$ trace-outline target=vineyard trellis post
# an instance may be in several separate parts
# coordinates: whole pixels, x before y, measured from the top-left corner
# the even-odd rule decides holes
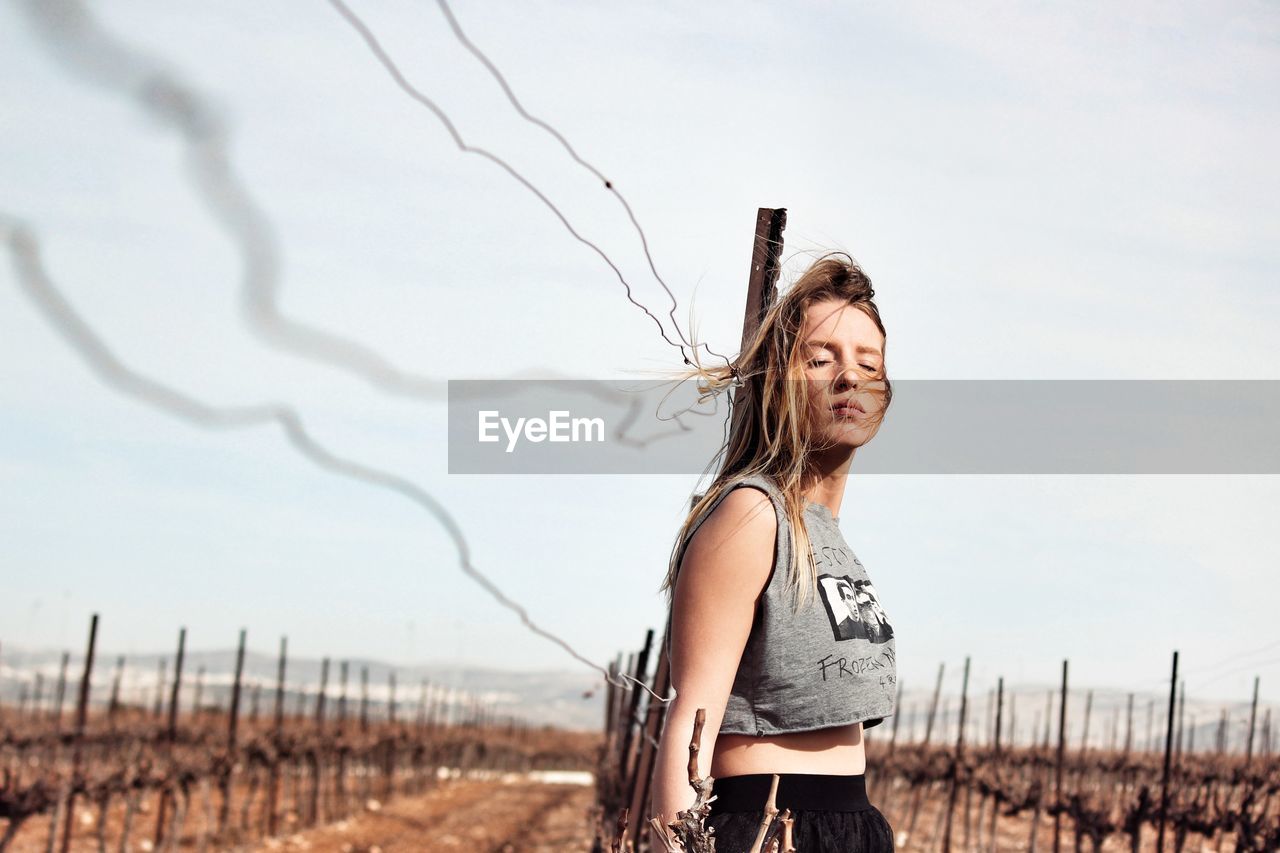
[[[359,715],[360,726],[362,733],[367,732],[369,727],[368,712],[369,696],[368,692],[369,682],[369,671],[367,666],[362,666],[361,671],[361,697]]]
[[[638,782],[634,787],[628,814],[636,816],[628,830],[628,840],[633,844],[638,843],[643,821],[638,819],[647,814],[652,772],[656,754],[654,746],[658,741],[665,718],[667,707],[665,703],[647,697],[647,706],[642,743],[636,770]],[[658,651],[658,659],[652,686],[655,692],[661,691],[661,695],[665,695],[670,683],[669,658],[665,653],[665,634]]]
[[[1053,847],[1054,853],[1059,853],[1060,849],[1061,823],[1061,817],[1063,797],[1062,787],[1066,740],[1066,709],[1068,697],[1068,660],[1064,659],[1062,666],[1062,677],[1059,710],[1059,735],[1055,766],[1054,842]]]
[[[1092,708],[1093,690],[1089,689],[1086,693],[1086,701],[1080,745],[1080,759],[1084,759],[1088,750],[1089,731]]]
[[[893,755],[898,735],[899,723],[901,718],[900,714],[895,713],[893,716],[892,729],[889,747],[889,755]],[[898,678],[895,703],[895,708],[901,707],[904,690],[902,680]]]
[[[1017,747],[1016,706],[1016,693],[1011,692],[1009,697],[1010,707],[1008,731],[1008,739],[1010,748]]]
[[[1254,737],[1258,702],[1260,680],[1260,676],[1255,676],[1254,682],[1246,748],[1246,767],[1252,762]]]
[[[641,786],[637,772],[647,746],[642,737],[637,743],[633,737],[637,728],[644,729],[638,716],[641,693],[640,689],[632,689],[626,715],[620,719],[623,726],[619,765],[620,778],[623,782],[621,793],[621,802],[629,806]],[[634,656],[634,668],[631,674],[637,684],[645,684],[648,677],[648,660],[652,647],[654,633],[653,629],[647,629],[645,642],[640,653]]]
[[[309,748],[307,756],[311,771],[311,791],[307,817],[308,825],[314,826],[320,822],[320,797],[322,781],[322,772],[319,756],[315,745]],[[322,733],[324,728],[325,702],[328,684],[330,660],[327,656],[322,659],[319,690],[317,694],[314,715],[316,734]]]
[[[970,658],[966,656],[962,683],[961,700],[954,757],[952,761],[951,782],[946,812],[942,843],[942,853],[950,853],[953,816],[961,775],[963,775],[963,752],[965,724],[967,709],[967,692],[970,663]],[[968,815],[967,806],[965,819],[966,833],[965,846],[968,847]]]
[[[632,760],[632,746],[633,736],[638,724],[637,714],[639,710],[642,690],[633,688],[630,692],[630,703],[623,735],[621,754],[621,770],[624,779],[629,779],[632,786],[636,783],[631,773],[635,770]],[[655,631],[651,628],[647,630],[644,644],[637,658],[633,676],[639,683],[643,684],[647,676],[648,661],[652,648]],[[628,802],[630,797],[628,792]]]
[[[107,717],[112,731],[114,732],[115,721],[120,707],[120,694],[126,658],[122,655],[117,657],[116,666],[108,706]]]
[[[349,803],[346,788],[347,757],[349,748],[346,738],[347,689],[348,685],[349,663],[346,659],[340,663],[340,686],[338,704],[336,732],[339,739],[338,765],[335,783],[335,796],[339,813],[345,816],[349,813]]]
[[[221,792],[221,801],[218,819],[218,831],[220,835],[227,831],[231,804],[233,774],[235,773],[239,712],[242,690],[242,680],[246,648],[247,630],[242,628],[239,633],[237,652],[229,710],[226,756],[226,764],[220,784]]]
[[[275,836],[277,829],[277,808],[279,788],[279,767],[281,759],[282,735],[284,711],[284,693],[287,656],[287,636],[282,636],[280,642],[277,672],[277,683],[275,700],[273,738],[274,752],[269,771],[268,796],[266,805],[267,815],[267,835]]]
[[[163,694],[167,676],[167,658],[161,657],[158,662],[157,673],[157,683],[154,702],[153,717],[157,721],[161,719],[163,712]]]
[[[388,721],[394,724],[396,720],[396,675],[393,668],[388,675],[389,699],[387,708],[388,712]]]
[[[1177,719],[1177,729],[1176,740],[1174,750],[1174,757],[1175,767],[1180,761],[1183,749],[1183,742],[1185,711],[1185,679],[1180,680],[1178,704]]]
[[[1173,655],[1170,696],[1168,712],[1168,723],[1166,727],[1166,739],[1161,784],[1161,797],[1156,849],[1158,853],[1164,853],[1164,840],[1169,794],[1168,788],[1171,760],[1173,728],[1178,677],[1178,651],[1174,650]]]
[[[935,689],[932,695],[926,717],[925,731],[923,744],[926,749],[931,741],[941,695],[941,688],[943,681],[945,669],[945,662],[940,662],[935,684]],[[908,820],[907,839],[914,839],[915,831],[922,805],[923,789],[918,785],[914,790],[909,810],[911,815]]]
[[[347,692],[349,668],[349,661],[343,660],[340,664],[340,668],[339,679],[340,683],[337,712],[337,728],[340,733],[345,729],[345,725],[347,705]]]
[[[176,740],[178,711],[185,651],[186,627],[180,627],[174,675],[168,713],[168,719],[165,735],[165,754],[168,761],[172,762],[174,744]],[[154,838],[154,845],[157,850],[164,838],[164,827],[170,791],[167,785],[161,788]]]
[[[68,651],[64,651],[61,656],[60,670],[56,690],[56,699],[53,714],[55,733],[59,733],[61,729],[62,715],[70,656]]]
[[[95,612],[91,618],[89,636],[83,673],[80,685],[76,711],[69,789],[67,795],[61,849],[61,853],[68,853],[74,825],[74,806],[83,753],[83,743],[87,719],[87,710],[95,652],[96,637],[99,617]]]
[[[1132,746],[1133,726],[1133,713],[1134,695],[1131,691],[1128,695],[1127,708],[1127,719],[1125,740],[1123,754],[1124,760],[1128,760]]]
[[[993,741],[994,749],[993,764],[998,767],[1002,753],[1002,729],[1004,696],[1003,685],[1003,676],[999,676],[997,682],[994,736]],[[1002,800],[1002,790],[996,785],[991,795],[992,802],[989,829],[990,849],[992,853],[996,853],[997,848],[996,844],[999,807]],[[1009,719],[1012,723],[1012,707]],[[1012,705],[1012,694],[1010,700]]]

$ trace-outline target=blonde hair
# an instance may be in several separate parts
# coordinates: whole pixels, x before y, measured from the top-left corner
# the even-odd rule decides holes
[[[685,546],[693,525],[717,498],[744,478],[756,474],[772,480],[781,491],[792,534],[792,565],[778,568],[787,572],[787,588],[795,610],[807,603],[817,585],[817,571],[803,519],[802,479],[806,473],[810,454],[815,448],[815,428],[808,410],[808,383],[805,379],[806,356],[800,344],[807,309],[811,304],[830,299],[843,300],[868,314],[887,341],[870,280],[853,258],[843,252],[831,252],[815,260],[769,308],[750,342],[739,356],[726,365],[707,367],[699,362],[679,376],[683,380],[698,377],[701,396],[730,391],[730,423],[727,438],[708,467],[721,460],[720,468],[709,488],[690,510],[673,545],[666,576],[660,589],[666,592],[669,611]],[[883,397],[879,410],[868,417],[878,426],[892,397],[892,389],[883,366],[876,378]]]

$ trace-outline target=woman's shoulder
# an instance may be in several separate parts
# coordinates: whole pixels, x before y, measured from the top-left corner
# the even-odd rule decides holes
[[[720,484],[719,493],[702,511],[687,533],[685,540],[686,545],[691,545],[694,538],[706,527],[720,528],[725,532],[747,528],[759,535],[768,534],[771,538],[776,532],[781,510],[769,512],[770,507],[781,508],[781,496],[775,483],[768,477],[757,474],[728,478]]]
[[[776,525],[776,513],[766,511],[775,503],[773,486],[763,478],[752,476],[726,483],[719,498],[704,516],[704,523],[720,522],[737,526],[748,525],[761,529],[768,529],[771,534]]]
[[[779,502],[782,498],[782,491],[780,485],[771,475],[760,473],[753,473],[734,477],[726,481],[725,490],[735,490],[740,486],[753,487],[765,491],[772,500]]]

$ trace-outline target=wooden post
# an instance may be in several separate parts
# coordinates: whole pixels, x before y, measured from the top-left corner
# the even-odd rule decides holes
[[[1065,752],[1066,708],[1068,696],[1068,661],[1064,659],[1062,669],[1062,678],[1059,717],[1059,735],[1055,771],[1055,788],[1054,843],[1053,847],[1054,853],[1059,853],[1060,849],[1061,821],[1061,805],[1063,801],[1062,781]]]
[[[320,791],[322,783],[322,772],[319,754],[320,746],[317,739],[308,755],[311,766],[311,787],[307,818],[308,825],[315,826],[320,821]],[[320,684],[316,700],[314,721],[317,735],[322,734],[324,727],[325,701],[327,689],[330,661],[329,657],[323,657],[321,668]]]
[[[899,724],[902,715],[896,711],[901,708],[902,703],[903,689],[903,684],[900,678],[897,681],[895,703],[895,712],[893,716],[893,722],[888,754],[892,756],[894,752],[898,736]]]
[[[939,668],[934,690],[926,717],[925,733],[922,746],[926,751],[931,739],[940,699],[940,694],[945,668],[945,662],[941,662]],[[908,839],[914,844],[915,830],[921,808],[925,785],[914,786],[910,807],[907,832]]]
[[[43,673],[36,672],[33,692],[33,699],[31,709],[31,718],[39,717],[41,712],[41,706],[43,695]]]
[[[1174,748],[1174,755],[1173,760],[1176,767],[1180,761],[1183,749],[1184,722],[1185,720],[1185,679],[1181,679],[1179,690],[1176,737]]]
[[[236,661],[229,712],[226,753],[227,768],[223,777],[220,781],[221,800],[218,818],[218,832],[223,835],[227,830],[231,805],[232,778],[236,764],[236,752],[238,743],[238,722],[242,688],[242,680],[246,646],[246,629],[240,629]]]
[[[65,816],[61,845],[61,853],[68,853],[74,825],[75,803],[77,780],[81,772],[82,750],[87,717],[87,709],[95,651],[96,637],[99,614],[93,613],[91,619],[90,630],[84,668],[78,697],[75,724],[71,772],[71,782],[67,796]]]
[[[316,700],[314,715],[315,722],[318,729],[322,730],[324,721],[326,696],[330,664],[330,660],[327,656],[322,659],[320,685]]]
[[[1123,751],[1124,757],[1126,764],[1132,747],[1133,725],[1133,714],[1134,694],[1129,692],[1127,706],[1127,718],[1125,739]]]
[[[60,732],[67,677],[67,673],[69,662],[69,652],[63,651],[61,658],[60,670],[56,690],[56,696],[55,707],[53,711],[55,733]]]
[[[367,732],[369,726],[368,715],[369,693],[368,695],[369,675],[369,671],[367,666],[362,666],[361,671],[361,695],[359,717],[360,715],[360,727],[362,732]]]
[[[120,693],[125,662],[125,656],[119,656],[117,659],[116,669],[112,684],[112,688],[108,708],[108,719],[114,730],[114,721],[120,705]]]
[[[1086,704],[1081,742],[1081,760],[1083,761],[1088,749],[1088,737],[1092,703],[1092,688],[1086,693]]]
[[[340,733],[345,729],[345,725],[347,705],[347,690],[349,665],[348,661],[345,660],[340,663],[340,684],[337,713],[338,723],[338,729]]]
[[[1170,773],[1174,716],[1178,677],[1178,653],[1175,649],[1173,656],[1170,697],[1168,712],[1168,724],[1166,728],[1166,740],[1161,785],[1161,800],[1156,849],[1158,853],[1163,853],[1164,845],[1165,826],[1168,807],[1168,785]]]
[[[192,717],[197,718],[201,714],[203,695],[203,684],[205,672],[205,666],[199,665],[197,671],[194,698],[192,708]]]
[[[393,725],[396,720],[396,677],[394,669],[389,671],[388,679],[389,683],[388,720]]]
[[[953,761],[953,770],[943,832],[942,853],[950,853],[953,816],[962,770],[965,722],[967,710],[967,685],[971,659],[966,655],[962,684],[961,703],[959,714],[957,738]],[[968,815],[966,810],[966,836],[968,824]],[[966,850],[968,846],[966,837]]]
[[[417,737],[420,739],[424,736],[426,724],[426,715],[428,700],[428,679],[421,679],[420,692],[416,716]]]
[[[640,752],[635,774],[639,782],[633,789],[629,814],[639,817],[650,815],[649,798],[653,765],[657,755],[654,745],[660,736],[667,708],[666,704],[647,696],[646,711]],[[665,696],[669,687],[669,656],[665,653],[667,638],[665,632],[657,651],[658,657],[652,688],[658,695]],[[634,820],[629,823],[626,837],[632,845],[639,845],[644,820]]]
[[[744,351],[754,337],[762,320],[775,299],[780,257],[783,245],[782,233],[786,224],[786,208],[760,208],[757,213],[742,339],[740,349]]]
[[[632,746],[634,733],[639,726],[637,719],[642,692],[639,688],[632,688],[630,692],[630,700],[626,717],[624,721],[620,767],[625,778],[630,780],[630,784],[634,787]],[[637,682],[643,683],[647,680],[648,662],[654,639],[654,630],[651,628],[647,630],[643,647],[636,660],[635,670],[632,674]]]
[[[1260,676],[1255,676],[1246,747],[1246,765],[1251,763],[1253,755],[1253,748],[1257,711],[1259,691]]]
[[[287,636],[282,636],[280,644],[277,674],[277,683],[274,712],[274,737],[277,748],[281,742],[284,711],[284,694],[287,652]],[[273,758],[269,773],[268,797],[266,806],[268,815],[267,826],[268,835],[275,836],[277,829],[277,809],[279,786],[279,758],[277,754]]]
[[[185,650],[186,628],[181,626],[179,636],[178,647],[168,713],[168,721],[165,734],[166,756],[171,758],[176,737],[177,720],[180,698],[180,691]],[[161,789],[154,838],[154,846],[158,849],[163,839],[169,795],[169,788],[166,786]]]
[[[158,721],[161,717],[163,712],[163,694],[166,677],[167,659],[162,657],[158,662],[157,681],[157,685],[154,703],[153,717]]]
[[[998,767],[1001,758],[1003,706],[1004,699],[1003,688],[1003,677],[999,676],[996,691],[996,719],[994,731],[994,747],[993,764]],[[989,828],[990,849],[992,853],[996,852],[997,823],[999,807],[1002,800],[999,789],[993,792]]]

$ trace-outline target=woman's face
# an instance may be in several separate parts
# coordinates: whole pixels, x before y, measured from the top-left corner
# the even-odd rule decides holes
[[[810,304],[807,309],[800,343],[807,385],[810,414],[815,425],[815,439],[822,448],[849,453],[871,440],[880,424],[867,416],[880,412],[883,400],[883,370],[883,337],[868,313],[843,300],[831,299]]]

